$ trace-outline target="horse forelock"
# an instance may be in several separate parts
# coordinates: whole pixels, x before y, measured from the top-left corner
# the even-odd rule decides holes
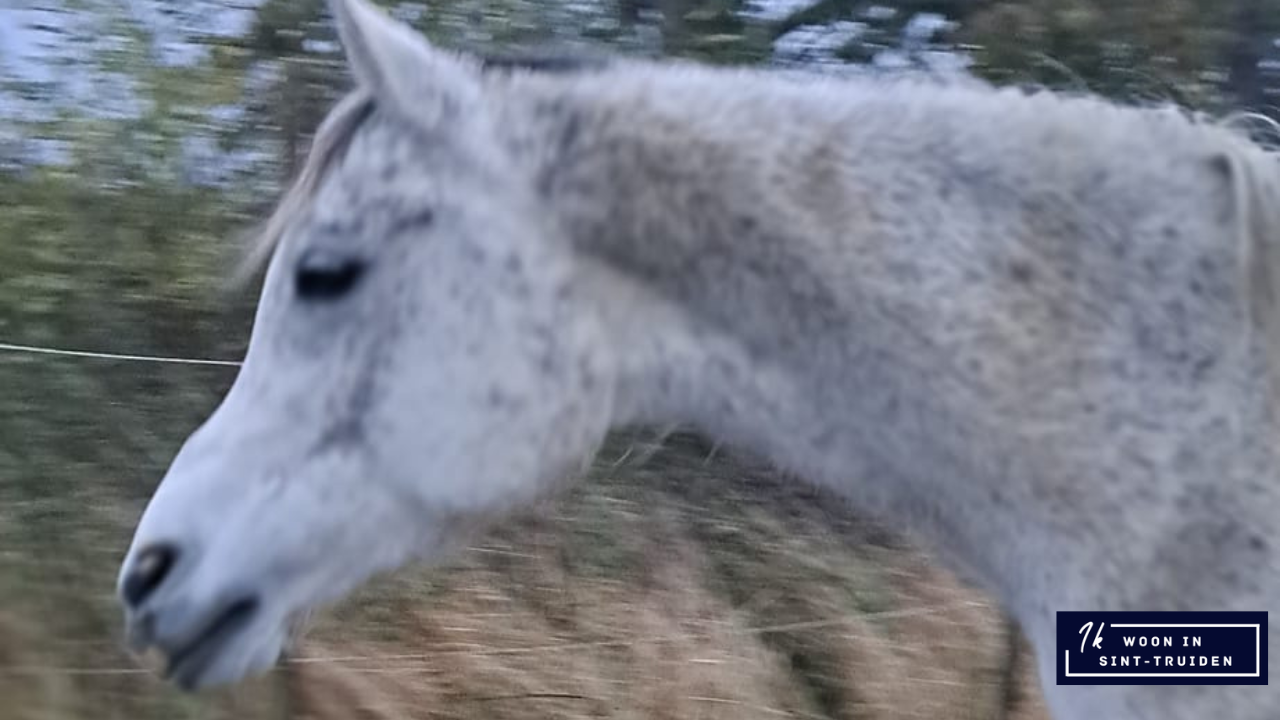
[[[375,108],[374,98],[367,92],[358,88],[348,94],[334,106],[317,130],[302,168],[266,220],[250,229],[246,252],[234,276],[236,285],[242,284],[248,277],[264,266],[278,245],[286,228],[306,207],[333,164],[345,154],[355,134]],[[610,59],[599,55],[577,54],[559,54],[547,52],[526,52],[478,57],[479,67],[486,72],[526,72],[557,75],[601,71],[610,65]]]
[[[375,106],[372,96],[360,90],[354,90],[338,102],[318,128],[302,168],[265,222],[259,224],[253,232],[249,246],[236,277],[239,282],[263,267],[278,245],[287,227],[309,204],[320,184],[334,164],[345,154],[356,132],[373,112]]]

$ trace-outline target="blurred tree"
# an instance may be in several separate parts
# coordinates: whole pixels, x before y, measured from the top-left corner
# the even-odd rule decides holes
[[[1277,37],[1280,33],[1280,3],[1275,0],[1235,0],[1231,7],[1228,29],[1223,38],[1225,44],[1224,63],[1227,70],[1226,89],[1232,102],[1238,107],[1267,113],[1280,119],[1280,109],[1271,106],[1271,98],[1275,93],[1278,82]]]
[[[1216,0],[1168,0],[1159,4],[1137,0],[1001,0],[984,6],[965,20],[962,40],[973,47],[977,71],[999,82],[1035,83],[1055,87],[1073,87],[1131,99],[1172,99],[1201,105],[1217,103],[1220,86],[1215,80],[1220,72],[1228,16],[1227,5]]]

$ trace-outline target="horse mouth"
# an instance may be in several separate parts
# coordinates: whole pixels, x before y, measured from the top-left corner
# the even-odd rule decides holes
[[[210,622],[208,626],[190,641],[172,652],[163,677],[185,691],[193,691],[198,685],[200,679],[219,656],[220,652],[252,621],[258,610],[259,602],[255,597],[248,597],[235,602]]]

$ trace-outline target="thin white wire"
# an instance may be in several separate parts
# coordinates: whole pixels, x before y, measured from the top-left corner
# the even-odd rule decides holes
[[[144,355],[119,354],[65,349],[6,343],[0,343],[0,351],[9,352],[120,361],[231,367],[239,367],[242,363],[238,361]]]

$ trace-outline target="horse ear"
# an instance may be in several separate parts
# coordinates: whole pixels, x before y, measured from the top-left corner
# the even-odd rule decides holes
[[[357,83],[378,100],[389,100],[420,118],[435,100],[437,104],[447,99],[459,100],[475,87],[472,68],[457,56],[434,47],[421,35],[406,25],[394,19],[367,0],[331,0],[330,4],[348,61]]]

